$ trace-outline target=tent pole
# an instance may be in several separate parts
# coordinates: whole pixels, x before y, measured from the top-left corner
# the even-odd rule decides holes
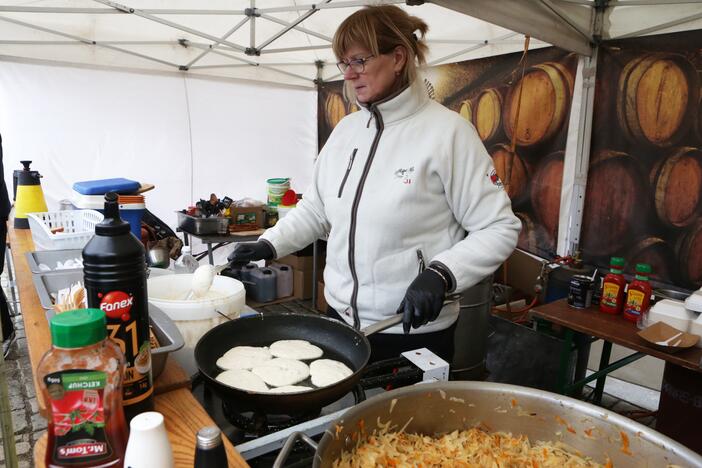
[[[615,37],[609,39],[622,39],[632,37],[636,37],[644,35],[676,26],[689,22],[697,20],[702,18],[702,13],[699,13],[692,15],[655,26],[632,32]]]
[[[587,40],[591,42],[592,41],[591,32],[579,26],[568,18],[568,15],[561,8],[556,5],[550,0],[540,0],[543,5],[544,5],[557,16],[573,30],[577,32]]]
[[[303,27],[298,25],[294,25],[292,29],[294,29],[314,37],[316,37],[331,43],[332,41],[331,37],[322,34]],[[274,22],[284,26],[288,27],[292,24],[290,23],[270,15],[261,12],[261,17],[272,22]],[[319,9],[319,6],[316,8]]]
[[[580,248],[580,238],[585,199],[590,152],[597,63],[599,48],[598,43],[602,33],[604,15],[608,2],[605,0],[595,12],[592,29],[595,43],[590,56],[580,56],[578,64],[574,94],[569,121],[568,134],[566,143],[559,215],[559,223],[557,245],[557,254],[561,256],[572,255]]]
[[[196,30],[150,14],[146,13],[142,10],[133,8],[107,0],[92,0],[94,1],[111,7],[126,14],[132,14],[173,28],[185,32],[216,42],[220,39],[216,37],[201,31]],[[222,41],[220,42],[236,50],[243,52],[246,50],[244,47],[229,41]]]
[[[499,37],[493,41],[485,40],[481,43],[477,45],[468,48],[437,59],[427,63],[427,66],[432,66],[448,60],[482,48],[495,42],[504,40],[519,35],[515,32],[511,32],[507,34]]]
[[[245,17],[236,25],[217,41],[209,45],[209,47],[187,64],[184,66],[186,70],[192,67],[192,65],[198,61],[211,52],[213,48],[217,47],[224,40],[225,40],[249,21],[249,17]],[[252,29],[254,19],[251,17],[252,25]]]
[[[96,41],[65,33],[55,30],[10,18],[0,16],[0,20],[29,28],[72,39],[85,45],[101,47],[155,62],[171,67],[180,68],[177,64],[169,62],[132,51]]]
[[[373,1],[365,0],[352,0],[348,1],[340,1],[331,3],[319,4],[314,4],[296,5],[285,7],[275,7],[258,9],[262,13],[273,13],[282,12],[301,11],[308,10],[314,7],[318,9],[345,8],[370,5],[387,4],[405,4],[407,0],[377,0]]]

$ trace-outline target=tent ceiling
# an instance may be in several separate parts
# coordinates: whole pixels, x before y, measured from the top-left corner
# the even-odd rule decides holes
[[[552,44],[586,55],[590,53],[595,0],[436,0],[416,6],[407,6],[403,0],[322,0],[314,5],[302,0],[122,0],[118,3],[107,0],[42,0],[29,3],[24,0],[10,0],[0,6],[0,60],[36,61],[161,72],[187,71],[188,75],[268,81],[278,84],[310,86],[318,76],[325,80],[340,79],[330,45],[331,38],[340,21],[365,4],[393,3],[422,18],[429,24],[430,64],[440,64],[522,50],[524,33],[532,36],[532,48]],[[604,38],[651,33],[662,24],[668,30],[702,27],[702,6],[698,0],[612,0],[605,16]],[[318,71],[317,63],[325,65]]]

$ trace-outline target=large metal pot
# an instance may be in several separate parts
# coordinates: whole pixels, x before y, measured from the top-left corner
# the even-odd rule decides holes
[[[384,423],[390,420],[400,428],[412,419],[405,431],[426,434],[444,433],[457,429],[470,428],[482,422],[493,430],[528,436],[531,441],[560,441],[603,464],[608,456],[616,467],[642,466],[663,467],[673,464],[683,466],[702,466],[702,457],[671,439],[649,428],[608,410],[570,398],[540,390],[511,385],[483,382],[455,381],[405,387],[376,396],[352,408],[328,428],[317,448],[313,467],[329,467],[342,451],[352,449],[355,444],[353,434],[363,425],[367,434],[376,429],[378,420]],[[281,452],[281,462],[295,441],[291,436]],[[305,435],[296,435],[313,444]],[[341,427],[337,437],[336,426]]]

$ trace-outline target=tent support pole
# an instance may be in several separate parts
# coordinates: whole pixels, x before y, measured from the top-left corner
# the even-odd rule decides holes
[[[291,28],[317,38],[327,41],[331,43],[332,39],[328,36],[319,33],[308,29],[298,25],[296,25]],[[291,23],[282,20],[273,16],[261,12],[261,17],[272,22],[274,22],[287,27],[291,25]],[[321,5],[316,8],[320,9]]]
[[[515,32],[511,32],[507,34],[497,38],[493,41],[486,40],[481,43],[468,48],[437,59],[427,64],[427,66],[433,66],[440,63],[445,61],[465,54],[479,49],[491,44],[496,41],[500,41],[511,38],[519,34]]]
[[[212,44],[210,44],[208,49],[204,51],[187,64],[184,66],[186,70],[191,68],[193,64],[201,59],[208,54],[215,48],[224,40],[228,38],[245,24],[249,21],[249,17],[245,17],[236,25],[217,41]],[[252,20],[252,29],[253,27],[253,17]]]

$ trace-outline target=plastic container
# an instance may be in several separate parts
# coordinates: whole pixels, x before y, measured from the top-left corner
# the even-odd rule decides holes
[[[291,296],[293,293],[294,282],[293,281],[293,269],[288,265],[274,263],[269,267],[277,272],[277,284],[276,297],[281,298]]]
[[[41,250],[82,249],[94,235],[95,226],[105,218],[102,214],[93,210],[78,210],[74,211],[65,211],[34,213],[28,213],[28,218],[33,241],[36,249]],[[57,229],[62,229],[62,232],[51,232]]]
[[[113,192],[123,194],[135,193],[141,186],[139,182],[123,178],[112,178],[108,179],[75,182],[72,188],[76,193],[84,195],[98,195],[102,196],[109,192]]]
[[[696,312],[702,312],[702,288],[694,292],[688,296],[685,300],[685,305],[687,309]]]
[[[57,269],[58,263],[65,263],[65,262],[82,258],[81,249],[67,249],[63,250],[35,251],[25,253],[30,270],[34,274],[38,274],[57,273],[74,270],[82,270],[82,267]],[[51,270],[44,270],[40,268],[41,264],[48,266]]]
[[[625,305],[623,311],[623,317],[627,320],[635,323],[639,321],[643,315],[649,310],[650,300],[652,293],[652,288],[648,280],[652,270],[650,265],[641,263],[636,265],[636,274],[634,280],[628,285]]]
[[[181,255],[175,262],[174,267],[174,271],[179,274],[186,273],[192,273],[199,267],[199,263],[191,254],[191,246],[183,246],[181,249]]]
[[[681,331],[686,332],[690,331],[690,324],[696,317],[695,313],[686,309],[683,302],[669,299],[665,299],[658,302],[652,306],[648,313],[647,324],[652,325],[659,321],[667,324]]]
[[[182,230],[190,234],[199,235],[206,235],[210,234],[214,235],[219,234],[227,234],[231,218],[220,217],[210,218],[203,218],[191,216],[179,211],[177,212],[178,222],[178,227]]]
[[[280,219],[284,218],[287,214],[295,208],[295,206],[290,206],[278,205],[277,209],[278,213],[278,218]]]
[[[52,348],[44,355],[37,368],[37,379],[48,410],[48,437],[44,465],[56,468],[75,466],[111,467],[122,466],[127,443],[127,428],[122,407],[122,382],[125,359],[118,345],[107,337],[105,313],[98,309],[80,309],[66,312],[53,317],[50,322]]]
[[[622,257],[612,257],[610,261],[610,272],[605,277],[603,281],[602,292],[600,299],[599,308],[601,312],[609,314],[618,314],[622,312],[625,296],[624,292],[626,285],[626,281],[622,273],[625,261]]]
[[[277,272],[271,268],[265,267],[267,268],[259,268],[251,271],[250,276],[250,280],[253,284],[251,286],[251,296],[254,301],[262,303],[274,301],[277,297]]]
[[[141,224],[143,216],[146,210],[145,203],[145,197],[142,195],[120,195],[118,200],[119,206],[119,211],[121,218],[129,222],[132,233],[141,241]]]
[[[244,285],[247,295],[252,296],[253,294],[252,285],[253,287],[252,278],[252,273],[260,267],[254,263],[250,263],[241,267],[239,274],[240,280]]]
[[[276,207],[280,204],[281,200],[284,195],[290,188],[290,178],[272,178],[267,180],[267,201],[269,206]]]
[[[194,360],[194,348],[201,336],[212,328],[229,319],[234,319],[238,317],[245,305],[245,292],[242,283],[234,279],[219,275],[215,276],[210,290],[220,294],[217,298],[197,298],[187,301],[183,300],[190,290],[192,282],[192,273],[168,276],[148,279],[149,301],[150,306],[158,309],[169,317],[175,323],[184,339],[185,346],[179,351],[173,355],[191,376],[198,370]]]
[[[702,313],[700,313],[690,324],[689,334],[690,333],[701,337],[701,339],[697,342],[696,346],[702,349]]]
[[[106,313],[110,337],[120,345],[126,359],[125,379],[123,383],[123,403],[128,421],[141,412],[153,410],[153,382],[152,378],[146,276],[145,247],[130,231],[130,225],[119,217],[118,195],[111,192],[105,195],[105,219],[95,227],[95,234],[83,249],[84,279],[88,306],[101,309]]]

